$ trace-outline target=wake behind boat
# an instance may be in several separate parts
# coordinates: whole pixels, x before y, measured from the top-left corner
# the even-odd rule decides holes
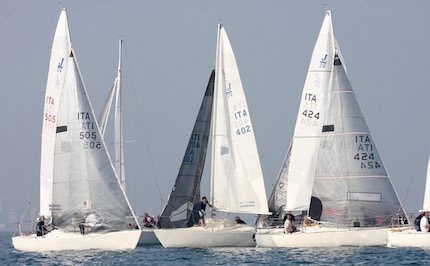
[[[324,247],[349,245],[362,246],[387,245],[387,230],[394,215],[406,216],[385,169],[360,109],[348,77],[343,57],[334,35],[331,11],[327,12],[314,49],[304,87],[293,138],[269,201],[269,210],[274,213],[273,219],[261,217],[257,231],[256,239],[258,247]],[[296,220],[298,229],[287,228],[288,233],[284,233],[283,218],[288,210],[297,215]]]
[[[198,248],[211,247],[244,246],[255,246],[254,238],[255,228],[245,224],[238,224],[229,220],[207,219],[206,228],[202,226],[194,226],[199,219],[200,195],[200,183],[204,165],[208,143],[210,126],[212,121],[212,134],[211,204],[213,208],[218,211],[231,213],[268,214],[268,210],[262,173],[249,111],[233,51],[223,26],[219,25],[218,32],[215,70],[212,72],[200,110],[191,135],[177,179],[169,197],[169,201],[162,212],[159,224],[162,229],[155,229],[155,234],[164,247],[194,247]]]
[[[64,8],[60,15],[53,43],[45,99],[45,107],[42,132],[40,183],[40,212],[50,218],[55,229],[50,233],[39,236],[22,234],[11,239],[15,249],[23,251],[49,251],[99,249],[104,250],[126,250],[135,249],[142,231],[134,229],[137,222],[127,198],[113,167],[86,91],[77,62],[75,53],[71,46],[66,10]]]

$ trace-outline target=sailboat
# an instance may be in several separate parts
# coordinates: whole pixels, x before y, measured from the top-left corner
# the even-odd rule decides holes
[[[11,239],[16,250],[35,252],[69,250],[86,250],[90,249],[109,250],[129,250],[135,248],[142,232],[134,229],[137,222],[127,198],[117,176],[108,153],[97,122],[80,72],[75,53],[71,45],[66,9],[62,8],[53,42],[45,98],[42,133],[40,181],[40,214],[51,220],[54,230],[43,236],[29,235],[22,234]]]
[[[402,220],[399,222],[388,231],[388,247],[430,247],[430,232],[425,232],[417,231],[413,227],[409,226],[402,224]],[[424,196],[423,207],[419,212],[422,213],[426,212],[430,212],[430,157],[429,159],[427,173],[426,183]]]
[[[327,10],[326,15],[314,49],[303,91],[292,142],[285,158],[276,184],[269,201],[269,210],[282,221],[282,217],[288,210],[297,215],[297,232],[285,234],[283,226],[268,226],[257,229],[256,241],[258,247],[324,247],[348,245],[359,246],[386,245],[387,230],[393,216],[399,214],[404,216],[404,212],[377,150],[350,84],[343,57],[334,35],[331,10]],[[272,222],[260,222],[261,226]]]
[[[123,134],[122,111],[122,51],[123,39],[119,39],[119,58],[117,76],[114,81],[113,85],[105,102],[98,119],[101,135],[104,136],[105,131],[114,97],[115,96],[114,130],[114,134],[115,142],[114,140],[115,154],[115,169],[122,187],[125,192],[126,190],[125,165],[124,162],[124,145]],[[153,229],[147,228],[142,228],[142,233],[138,243],[138,245],[147,245],[160,244],[153,231]]]
[[[255,246],[254,236],[255,228],[245,224],[239,224],[227,219],[213,219],[213,212],[210,219],[206,219],[207,228],[195,225],[199,218],[198,214],[200,198],[200,182],[203,170],[209,138],[212,140],[210,202],[214,210],[229,213],[268,214],[268,210],[263,178],[259,158],[249,111],[232,48],[223,25],[218,25],[218,31],[215,70],[212,72],[198,116],[186,150],[178,176],[167,203],[161,215],[160,222],[161,229],[154,230],[157,237],[165,248],[190,247],[195,248],[235,246]],[[212,122],[212,135],[208,134]]]

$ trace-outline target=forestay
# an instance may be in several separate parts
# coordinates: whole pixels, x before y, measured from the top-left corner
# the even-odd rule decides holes
[[[215,79],[213,128],[211,190],[211,200],[215,208],[220,211],[243,213],[267,213],[268,210],[262,172],[249,111],[242,85],[234,54],[223,25],[219,25],[217,42]]]
[[[73,50],[64,62],[68,67],[58,112],[56,133],[54,169],[53,196],[53,203],[56,207],[53,211],[53,225],[64,230],[75,231],[78,224],[84,223],[86,218],[93,213],[95,220],[91,221],[99,231],[114,231],[133,228],[126,221],[126,217],[134,217],[133,213],[123,190],[119,183],[99,130],[95,117],[84,86]]]
[[[210,130],[212,109],[215,73],[214,69],[211,74],[203,100],[189,140],[179,172],[172,190],[169,196],[169,200],[162,213],[158,224],[163,228],[181,228],[191,226],[197,222],[199,218],[198,214],[200,198],[200,186],[202,174],[204,167],[208,144]],[[196,208],[196,213],[192,212]]]
[[[329,88],[334,55],[334,36],[330,11],[327,12],[315,46],[313,52],[303,91],[300,105],[295,128],[292,146],[290,164],[288,174],[288,182],[286,210],[291,211],[307,211],[309,207],[319,148],[324,118],[326,95]]]
[[[55,34],[52,46],[49,69],[46,89],[45,94],[41,147],[40,185],[40,213],[47,217],[51,216],[53,174],[54,152],[58,112],[58,108],[60,103],[60,98],[64,83],[65,76],[67,72],[67,59],[71,50],[71,41],[70,37],[67,16],[64,8],[60,15]]]

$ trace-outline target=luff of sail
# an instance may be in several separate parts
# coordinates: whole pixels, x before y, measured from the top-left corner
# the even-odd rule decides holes
[[[126,222],[126,217],[134,217],[129,203],[115,173],[114,169],[107,151],[85,89],[73,50],[65,62],[69,66],[62,94],[57,120],[57,126],[55,147],[53,195],[53,203],[56,207],[53,212],[53,225],[65,230],[74,231],[79,223],[83,223],[90,214],[94,214],[99,222],[98,231],[115,231],[129,229],[135,229]]]
[[[286,210],[291,211],[308,211],[310,202],[320,143],[321,133],[323,126],[325,103],[325,97],[330,85],[332,63],[334,56],[334,36],[331,17],[331,12],[328,10],[320,31],[312,56],[302,95],[294,133],[288,176],[288,182]]]
[[[234,54],[224,27],[219,24],[218,31],[216,58],[213,123],[211,190],[211,200],[215,208],[220,211],[243,213],[268,213],[267,200],[264,185],[262,172],[249,111],[242,85]]]
[[[40,213],[47,217],[51,217],[52,201],[53,172],[54,156],[54,150],[56,134],[58,112],[58,108],[60,103],[60,98],[64,84],[64,80],[67,73],[67,60],[71,51],[71,40],[70,36],[66,11],[63,7],[59,18],[52,46],[47,83],[45,94],[45,100],[43,116],[43,122],[41,144],[40,188]]]
[[[169,196],[168,203],[164,208],[159,220],[159,223],[162,228],[181,228],[191,226],[198,222],[199,217],[197,213],[194,218],[193,211],[197,203],[197,212],[200,206],[200,184],[205,162],[209,139],[212,111],[215,71],[213,70],[210,77],[204,97],[187,146],[179,172],[172,190]]]

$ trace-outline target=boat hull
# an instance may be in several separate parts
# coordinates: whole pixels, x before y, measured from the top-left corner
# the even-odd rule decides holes
[[[140,230],[121,231],[115,232],[93,233],[82,235],[79,233],[72,233],[59,230],[55,230],[42,237],[37,237],[36,235],[22,236],[17,236],[12,238],[12,243],[15,249],[20,251],[33,252],[59,251],[66,250],[89,250],[93,249],[100,250],[130,250],[135,249],[139,240],[142,231]]]
[[[154,232],[154,229],[150,229],[144,228],[142,229],[142,233],[138,242],[139,247],[140,246],[147,245],[160,245],[160,242],[156,236]]]
[[[417,232],[416,230],[412,229],[408,230],[404,230],[402,231],[394,230],[389,230],[388,233],[388,242],[387,246],[390,247],[430,247],[430,233]]]
[[[254,239],[255,233],[255,228],[248,225],[242,225],[218,220],[215,222],[207,221],[207,228],[196,226],[187,228],[167,229],[155,229],[154,231],[161,244],[166,248],[198,248],[221,247],[254,247],[256,244]]]
[[[387,243],[387,237],[388,228],[371,228],[367,229],[361,228],[342,229],[334,228],[316,228],[290,234],[285,234],[282,227],[279,229],[258,229],[256,237],[257,246],[260,247],[272,248],[279,247],[325,247],[348,246],[385,246]]]

